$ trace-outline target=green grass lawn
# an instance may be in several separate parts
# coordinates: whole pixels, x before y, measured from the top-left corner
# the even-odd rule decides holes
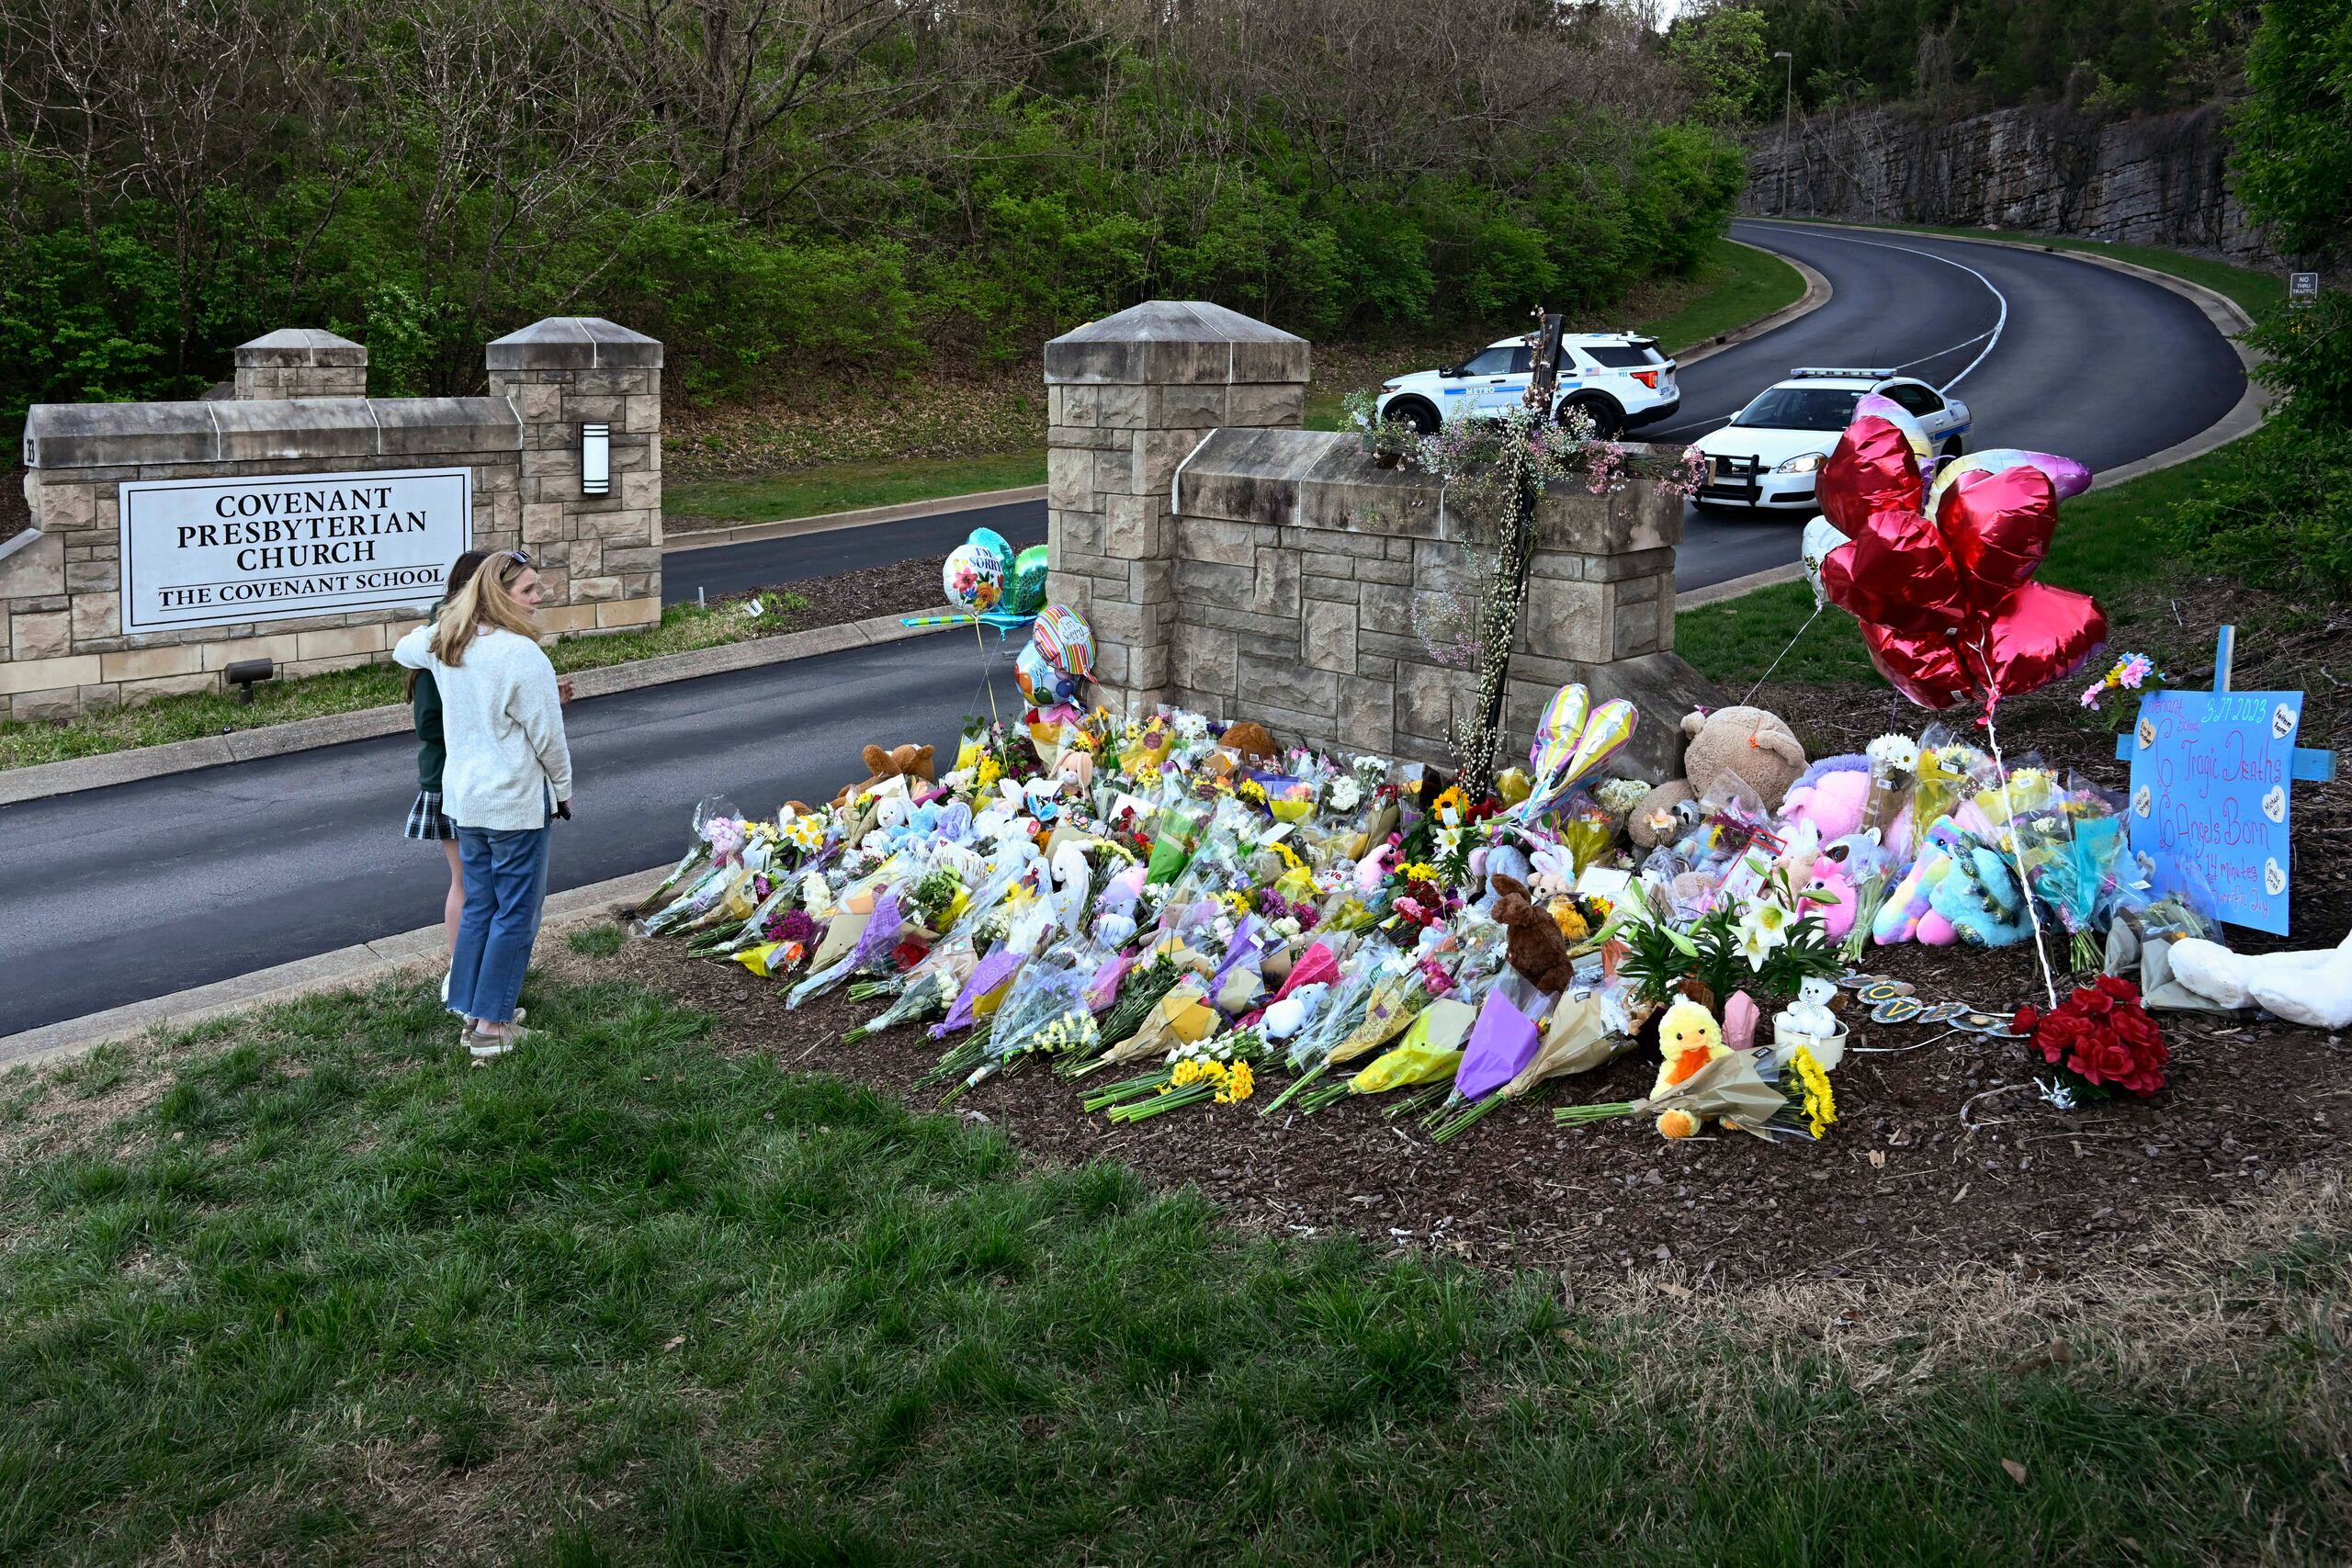
[[[1810,584],[1796,581],[1678,614],[1675,650],[1711,678],[1744,689],[1786,650],[1773,678],[1780,680],[1883,686],[1868,658],[1853,619],[1832,606],[1805,626],[1815,607]],[[2154,581],[2179,569],[2177,560],[2152,542],[2152,526],[2179,501],[2247,460],[2234,445],[2109,488],[2089,491],[2063,503],[2052,544],[2038,578],[2057,586],[2109,596]]]
[[[1657,337],[1665,353],[1676,354],[1792,305],[1804,293],[1804,277],[1782,259],[1726,239],[1718,239],[1700,275],[1706,290],[1670,316],[1643,323],[1640,329]]]
[[[915,459],[828,466],[769,478],[703,480],[665,485],[664,513],[678,518],[709,518],[740,525],[804,517],[1045,483],[1046,453],[1040,448],[992,457]]]
[[[1246,1238],[1190,1193],[1160,1194],[1118,1166],[1028,1167],[997,1129],[910,1113],[869,1091],[710,1046],[706,1019],[633,986],[540,978],[528,993],[536,1040],[517,1057],[470,1069],[425,988],[387,985],[202,1025],[154,1061],[107,1050],[48,1077],[0,1076],[0,1562],[19,1565],[164,1561],[807,1563],[1563,1561],[1654,1563],[2319,1561],[2348,1527],[2332,1404],[2343,1380],[2344,1236],[2315,1221],[2282,1224],[2228,1265],[2183,1258],[2161,1299],[2153,1268],[2094,1292],[2053,1357],[2049,1323],[2018,1317],[2013,1345],[1971,1323],[1966,1299],[1806,1296],[1733,1293],[1626,1316],[1566,1304],[1557,1277],[1491,1278],[1343,1241]]]
[[[404,701],[404,671],[388,664],[374,664],[330,673],[258,683],[250,706],[223,693],[167,696],[138,706],[84,714],[65,721],[0,721],[0,770],[92,756],[376,707]],[[633,631],[564,638],[549,647],[549,659],[560,674],[788,632],[808,602],[786,592],[767,594],[763,615],[752,617],[741,602],[666,607],[660,624]]]
[[[2283,273],[2264,272],[2166,248],[2109,243],[2076,237],[2045,235],[2018,231],[1903,223],[1871,223],[1838,220],[1839,226],[1888,229],[1962,238],[1992,239],[2047,245],[2058,249],[2106,255],[2165,273],[2208,287],[2227,296],[2253,316],[2284,302],[2286,282]],[[1774,218],[1769,221],[1800,223],[1807,220]]]

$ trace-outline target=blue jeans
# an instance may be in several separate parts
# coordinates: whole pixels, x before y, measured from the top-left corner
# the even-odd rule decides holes
[[[550,836],[549,829],[495,830],[463,827],[458,829],[465,896],[451,965],[447,1006],[452,1012],[488,1022],[511,1022],[538,930],[547,881]]]

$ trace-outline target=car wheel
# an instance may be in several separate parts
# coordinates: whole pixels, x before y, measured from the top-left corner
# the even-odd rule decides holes
[[[1962,456],[1964,451],[1962,439],[1956,435],[1946,441],[1941,449],[1941,456],[1947,459],[1956,459]]]
[[[1623,434],[1625,426],[1623,413],[1611,400],[1595,398],[1573,399],[1563,405],[1561,412],[1564,417],[1571,410],[1582,411],[1592,422],[1595,438],[1614,441]]]
[[[1384,416],[1387,420],[1405,423],[1418,434],[1425,435],[1434,434],[1441,424],[1435,410],[1419,399],[1400,399],[1390,404]]]

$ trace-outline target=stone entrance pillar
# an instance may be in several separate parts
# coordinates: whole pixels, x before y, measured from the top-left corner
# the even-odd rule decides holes
[[[1307,341],[1216,304],[1151,300],[1049,342],[1044,354],[1049,422],[1048,503],[1052,598],[1085,614],[1099,634],[1096,699],[1118,712],[1132,713],[1168,697],[1171,685],[1170,647],[1176,621],[1171,483],[1178,469],[1211,430],[1220,427],[1301,427],[1309,356]],[[1299,583],[1295,567],[1287,578],[1288,612],[1296,615]]]
[[[485,353],[491,392],[511,403],[521,422],[522,544],[539,563],[548,602],[539,619],[551,631],[609,629],[659,621],[661,613],[662,526],[661,441],[662,344],[603,318],[549,318],[490,343]],[[603,495],[582,494],[582,426],[603,425],[609,444],[609,490]]]
[[[235,351],[234,398],[240,400],[286,400],[333,398],[364,398],[367,394],[368,350],[356,343],[321,329],[280,329],[240,345]]]

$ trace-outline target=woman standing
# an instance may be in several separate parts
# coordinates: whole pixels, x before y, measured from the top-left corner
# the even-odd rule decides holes
[[[464,894],[448,979],[447,1004],[467,1020],[462,1041],[478,1059],[501,1055],[520,1043],[525,1033],[514,1022],[515,1008],[539,922],[548,867],[549,814],[569,818],[571,779],[557,678],[538,642],[533,614],[541,599],[539,579],[524,551],[491,553],[462,589],[448,596],[434,623],[409,633],[393,651],[396,662],[434,677],[447,750],[441,807],[457,828]]]
[[[446,956],[453,956],[464,897],[464,885],[457,829],[443,810],[442,795],[447,751],[437,684],[433,675],[423,669],[410,669],[405,681],[418,745],[419,792],[408,816],[402,836],[413,840],[440,842],[449,873],[444,912]],[[468,549],[452,563],[445,589],[443,605],[465,588],[485,558],[486,552]],[[448,1000],[448,977],[445,969],[441,998]]]

